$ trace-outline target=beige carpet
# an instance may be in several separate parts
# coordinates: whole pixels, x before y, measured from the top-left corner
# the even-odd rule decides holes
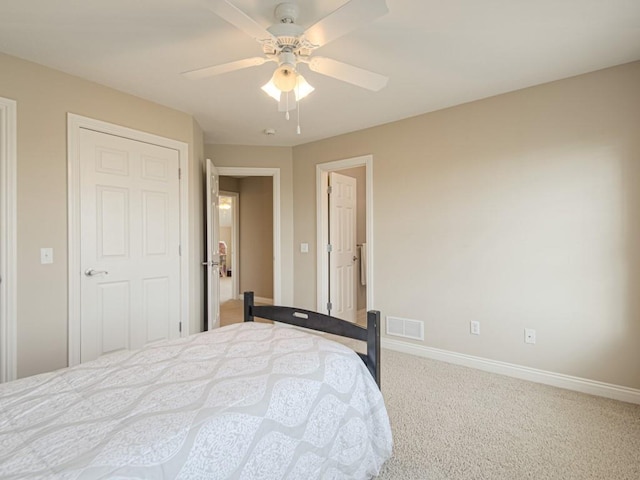
[[[382,390],[390,417],[394,438],[394,455],[383,467],[379,480],[499,479],[504,480],[537,479],[575,479],[640,480],[640,406],[592,396],[396,352],[384,349],[382,353]],[[242,301],[231,301],[224,304],[221,310],[221,324],[226,324],[242,321]],[[361,347],[357,341],[345,341],[353,348]]]
[[[640,480],[640,406],[587,395],[391,351],[384,350],[382,356],[382,388],[394,432],[394,456],[385,465],[378,479],[392,480],[427,479],[631,479]]]

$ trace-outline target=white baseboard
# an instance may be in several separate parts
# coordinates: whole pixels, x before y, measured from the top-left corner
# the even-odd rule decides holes
[[[640,404],[640,390],[631,388],[537,369],[458,353],[382,337],[381,342],[382,347],[401,352],[459,365],[548,385],[636,404]]]
[[[263,304],[272,305],[274,304],[274,300],[272,298],[258,297],[254,296],[254,303],[259,303]],[[244,294],[239,294],[239,299],[244,301]]]

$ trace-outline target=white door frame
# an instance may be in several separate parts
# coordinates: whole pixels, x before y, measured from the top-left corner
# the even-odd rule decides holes
[[[324,238],[327,238],[328,218],[327,192],[328,176],[329,172],[364,166],[366,174],[366,239],[367,267],[366,310],[374,309],[374,263],[373,248],[374,244],[373,231],[373,155],[365,155],[352,158],[324,163],[316,164],[317,220],[317,243],[317,312],[326,312],[329,294],[328,289],[328,255]]]
[[[178,151],[180,174],[180,247],[181,251],[180,270],[180,308],[182,327],[181,336],[189,335],[190,324],[189,317],[189,220],[188,201],[189,197],[188,186],[189,173],[188,168],[188,144],[183,142],[70,113],[67,119],[68,129],[67,133],[68,149],[68,256],[68,314],[69,318],[68,333],[68,347],[69,367],[80,363],[80,347],[81,303],[80,286],[81,282],[80,239],[80,160],[79,149],[81,128],[87,129],[173,149]]]
[[[238,246],[239,218],[238,219],[239,205],[239,195],[237,192],[223,191],[219,191],[220,196],[232,197],[232,240],[231,251],[232,249],[231,262],[232,268],[236,269],[238,265],[238,256],[237,258]],[[235,299],[239,298],[239,271],[235,270],[236,274],[234,275],[232,269],[232,298]]]
[[[17,379],[17,241],[17,103],[13,100],[0,97],[0,280],[0,383]]]
[[[218,167],[219,176],[273,177],[273,253],[274,262],[273,267],[274,303],[277,305],[281,303],[282,288],[281,243],[281,212],[280,189],[280,168],[263,168],[241,167]]]

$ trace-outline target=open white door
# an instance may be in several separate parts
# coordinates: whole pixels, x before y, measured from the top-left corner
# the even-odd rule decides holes
[[[220,269],[219,262],[220,258],[219,253],[219,212],[218,208],[219,200],[219,188],[218,171],[211,160],[207,158],[206,163],[206,261],[202,263],[206,267],[207,289],[207,317],[205,325],[205,330],[210,330],[220,326]]]
[[[329,272],[330,314],[348,321],[355,322],[356,316],[356,286],[357,278],[356,225],[356,179],[334,172],[330,172],[329,177],[330,192],[329,197],[329,241],[331,248],[329,255]]]

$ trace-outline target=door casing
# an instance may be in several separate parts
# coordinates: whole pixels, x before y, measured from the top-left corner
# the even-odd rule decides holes
[[[0,383],[17,379],[17,245],[17,103],[13,100],[0,97],[0,279]]]
[[[181,253],[180,266],[180,311],[182,326],[181,336],[189,335],[190,324],[189,319],[189,283],[190,279],[189,262],[189,222],[188,201],[189,195],[188,144],[179,141],[70,113],[67,118],[68,166],[68,312],[69,321],[68,328],[68,356],[69,366],[80,364],[80,350],[81,300],[80,289],[81,279],[80,236],[80,164],[81,160],[79,153],[80,129],[84,128],[99,132],[123,137],[133,140],[150,143],[177,150],[179,154],[180,182],[180,249]]]
[[[316,184],[317,200],[316,209],[317,225],[316,229],[317,235],[316,243],[317,247],[317,291],[316,295],[317,301],[316,308],[318,312],[327,312],[327,305],[329,296],[328,283],[329,274],[328,267],[328,257],[325,238],[328,238],[328,220],[327,189],[329,172],[343,170],[361,166],[365,166],[366,176],[366,223],[367,269],[366,310],[375,309],[374,296],[374,268],[373,205],[373,155],[365,155],[357,157],[319,164],[316,165]]]

